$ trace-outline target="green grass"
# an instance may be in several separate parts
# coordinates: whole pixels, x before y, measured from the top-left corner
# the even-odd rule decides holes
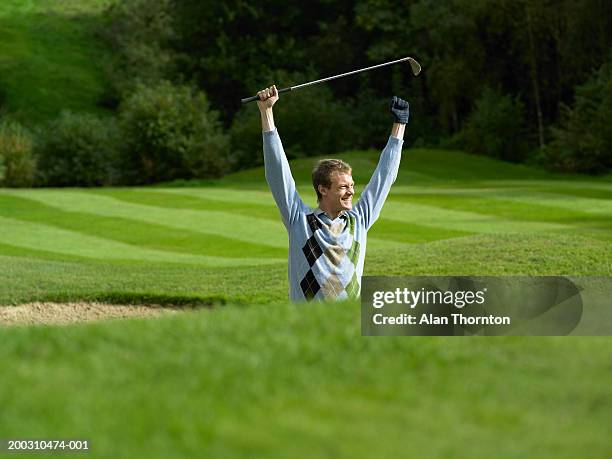
[[[92,30],[100,20],[100,14],[104,7],[109,4],[109,0],[3,0],[0,4],[0,82],[2,105],[20,121],[30,126],[53,119],[63,109],[103,113],[97,104],[104,90],[103,65],[109,54],[94,36]]]
[[[361,338],[356,304],[301,306],[275,305],[221,308],[157,320],[137,320],[65,327],[15,328],[3,331],[2,362],[10,362],[10,377],[0,379],[0,428],[4,437],[65,437],[90,439],[93,457],[150,458],[185,457],[385,457],[539,457],[575,458],[588,449],[588,457],[605,458],[610,452],[608,429],[611,419],[608,366],[612,353],[607,339],[517,338],[455,340],[446,338]]]
[[[197,305],[203,308],[177,316],[74,325],[0,328],[2,372],[0,380],[0,438],[89,438],[92,457],[345,458],[379,457],[538,458],[612,457],[608,429],[612,422],[609,377],[612,354],[607,338],[361,338],[357,303],[298,306],[287,304],[286,234],[264,181],[263,168],[235,173],[201,188],[191,183],[127,189],[0,190],[0,308],[31,301],[93,301]],[[405,153],[401,171],[381,217],[369,235],[365,275],[458,274],[468,275],[525,274],[611,275],[612,271],[612,179],[550,173],[457,152],[416,149]],[[91,33],[109,0],[3,0],[0,4],[0,105],[30,127],[54,119],[61,109],[105,113],[97,104],[104,90],[103,66],[108,54]],[[363,187],[377,161],[378,151],[340,154],[353,165],[357,184]],[[315,205],[309,181],[313,158],[293,161],[293,173],[308,204]]]
[[[92,442],[91,457],[240,457],[379,457],[538,458],[611,457],[612,447],[607,431],[612,421],[609,386],[611,351],[607,338],[361,338],[359,306],[353,303],[296,306],[287,304],[286,235],[260,168],[230,176],[205,186],[167,186],[135,188],[0,190],[0,303],[3,307],[34,300],[94,300],[126,303],[199,304],[207,307],[177,316],[64,326],[0,328],[0,356],[7,376],[0,380],[0,437],[85,438]],[[457,274],[470,275],[526,274],[605,275],[612,274],[612,184],[609,180],[551,174],[454,152],[407,149],[398,180],[368,240],[365,275]],[[354,165],[359,189],[375,166],[377,152],[341,154]],[[292,163],[301,194],[309,205],[316,204],[308,180],[311,158]]]

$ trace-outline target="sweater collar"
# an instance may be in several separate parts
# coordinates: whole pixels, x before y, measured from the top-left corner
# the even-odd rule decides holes
[[[326,211],[324,211],[318,207],[312,212],[318,217],[324,216],[331,221],[333,221],[329,215],[324,212]],[[347,216],[347,212],[343,209],[339,214],[337,218],[344,218]]]

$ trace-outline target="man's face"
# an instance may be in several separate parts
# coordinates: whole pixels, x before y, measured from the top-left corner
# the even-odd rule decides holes
[[[329,188],[319,185],[319,190],[322,196],[320,202],[334,213],[352,209],[352,198],[354,194],[354,182],[350,173],[341,173],[335,172],[330,176],[331,184]]]

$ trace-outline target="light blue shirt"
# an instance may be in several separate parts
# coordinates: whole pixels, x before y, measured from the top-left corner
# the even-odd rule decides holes
[[[263,132],[265,176],[289,236],[289,256],[288,260],[289,294],[292,301],[343,299],[359,297],[366,250],[367,232],[377,219],[391,187],[397,177],[401,156],[403,141],[391,136],[383,150],[377,167],[358,201],[350,211],[343,211],[334,221],[319,208],[312,209],[305,204],[298,194],[278,132],[274,130]]]

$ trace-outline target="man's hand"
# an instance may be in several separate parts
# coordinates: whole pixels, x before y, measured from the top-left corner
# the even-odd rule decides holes
[[[257,93],[259,99],[257,102],[260,111],[263,111],[272,107],[279,98],[277,89],[275,85],[270,87],[262,90]]]
[[[409,117],[409,103],[400,98],[394,96],[391,100],[390,105],[390,109],[395,119],[395,123],[402,124],[407,124]]]
[[[260,111],[263,131],[271,131],[275,129],[272,107],[279,98],[277,89],[275,85],[262,90],[257,93],[260,99],[256,101]]]

